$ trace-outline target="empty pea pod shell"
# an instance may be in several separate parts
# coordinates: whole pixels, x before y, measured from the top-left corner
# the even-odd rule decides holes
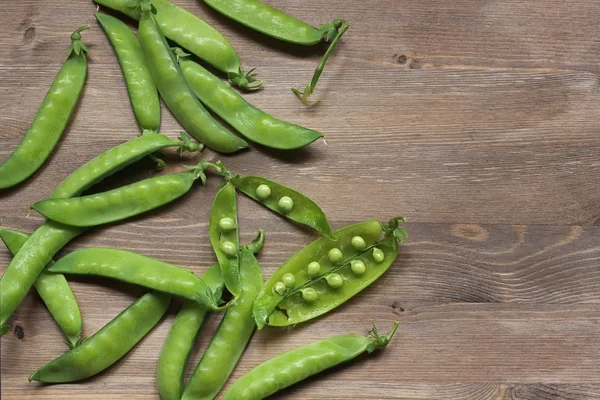
[[[196,178],[192,172],[171,174],[154,177],[108,191],[81,197],[75,197],[67,199],[49,199],[35,203],[31,207],[49,219],[71,226],[86,227],[95,226],[121,220],[144,213],[171,202],[187,193],[191,188]]]
[[[183,305],[177,314],[165,341],[159,357],[157,371],[157,386],[161,400],[178,400],[182,397],[185,368],[199,332],[210,309],[204,305],[188,299]],[[214,264],[201,276],[210,290],[215,293],[215,297],[220,298],[223,285],[219,264]]]
[[[92,336],[83,341],[80,345],[35,371],[28,379],[48,383],[64,383],[78,381],[95,375],[109,367],[120,359],[126,354],[158,323],[166,311],[171,299],[169,295],[158,293],[146,293]]]
[[[69,285],[64,275],[50,272],[42,270],[33,285],[44,302],[50,313],[68,340],[69,347],[73,348],[78,344],[82,330],[82,320],[79,306]],[[3,229],[0,229],[0,238],[12,254],[17,254],[21,247],[25,244],[29,237],[26,233]]]
[[[297,149],[309,145],[324,135],[322,133],[280,120],[251,105],[233,89],[200,65],[186,58],[181,49],[174,49],[185,79],[200,101],[244,136],[254,142],[271,148],[285,150]]]
[[[229,180],[233,185],[247,196],[255,200],[266,207],[288,219],[300,224],[308,226],[327,237],[332,237],[333,235],[330,225],[325,214],[319,206],[312,200],[306,196],[290,188],[268,179],[257,176],[251,176],[241,177],[237,176]],[[284,197],[289,197],[293,203],[291,210],[283,212],[280,206],[279,201]],[[262,185],[267,185],[270,189],[270,193],[266,198],[257,196],[257,189]]]
[[[259,400],[267,397],[281,390],[327,369],[351,360],[365,353],[370,353],[378,349],[385,348],[394,335],[399,325],[396,321],[390,334],[386,336],[380,336],[374,324],[369,336],[350,334],[333,337],[297,348],[277,356],[259,365],[233,383],[223,396],[221,400]]]
[[[404,228],[398,225],[398,220],[404,221],[403,216],[391,220],[387,226],[376,220],[369,221],[351,225],[334,232],[335,239],[325,238],[318,239],[295,254],[277,269],[270,278],[254,303],[253,315],[259,330],[267,324],[273,326],[289,326],[306,321],[326,313],[341,305],[379,278],[394,262],[398,254],[398,243],[403,241],[406,236]],[[274,290],[277,284],[281,282],[286,274],[294,275],[295,287],[278,291]],[[351,264],[355,260],[361,260],[366,266],[364,273],[357,275],[352,271]],[[352,237],[361,236],[367,246],[358,251],[352,244]],[[315,276],[309,276],[308,265],[314,262],[320,263],[320,273]],[[376,261],[372,254],[375,249],[382,251],[385,258],[380,262]],[[328,280],[327,277],[336,274],[335,280]],[[310,288],[310,296],[302,292]]]
[[[87,248],[70,253],[58,260],[48,270],[66,274],[102,276],[145,287],[154,290],[196,301],[205,305],[213,310],[221,310],[217,303],[218,298],[203,280],[189,270],[129,251],[106,248]]]

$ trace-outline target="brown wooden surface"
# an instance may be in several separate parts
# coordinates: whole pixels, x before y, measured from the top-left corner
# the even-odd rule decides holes
[[[221,157],[234,172],[265,175],[303,191],[319,202],[336,228],[359,220],[407,215],[411,237],[394,267],[381,280],[335,312],[290,330],[268,329],[256,334],[229,383],[255,365],[288,349],[336,334],[366,332],[372,319],[386,332],[394,319],[402,322],[398,335],[386,350],[283,392],[279,398],[305,399],[600,399],[600,140],[600,3],[591,0],[557,1],[444,1],[316,0],[270,1],[313,25],[339,17],[347,18],[352,26],[328,66],[316,93],[324,102],[307,109],[290,94],[289,87],[306,83],[324,48],[304,49],[281,45],[218,16],[197,0],[176,0],[178,4],[207,19],[229,38],[247,66],[257,67],[265,89],[246,96],[253,103],[278,117],[324,131],[326,138],[303,151],[283,155],[257,149],[232,157]],[[94,5],[88,1],[23,1],[3,2],[0,25],[0,160],[4,160],[20,141],[63,59],[70,31],[87,22],[93,29],[82,34],[91,51],[88,82],[77,112],[48,164],[25,184],[0,195],[0,226],[32,232],[43,220],[27,206],[47,196],[62,178],[89,158],[138,134],[115,55],[93,17]],[[156,360],[176,309],[127,356],[103,374],[79,384],[47,386],[26,382],[30,372],[64,352],[63,338],[37,295],[30,294],[10,321],[12,331],[1,340],[2,399],[154,399]],[[200,271],[215,260],[207,239],[207,219],[217,179],[174,204],[142,218],[93,230],[72,243],[66,251],[93,245],[125,248]],[[317,236],[288,224],[248,200],[240,199],[242,239],[248,241],[259,227],[267,229],[267,243],[260,258],[266,274]],[[77,279],[72,285],[81,306],[86,335],[94,333],[141,293],[139,289],[92,279]],[[112,180],[109,185],[151,175],[148,162]],[[201,337],[192,364],[198,360],[220,318],[213,317]],[[181,129],[164,108],[162,131],[173,136]],[[11,257],[0,248],[0,270],[5,268]],[[201,158],[215,160],[218,156],[207,150]],[[177,162],[167,170],[182,169]],[[14,329],[24,331],[19,340]]]

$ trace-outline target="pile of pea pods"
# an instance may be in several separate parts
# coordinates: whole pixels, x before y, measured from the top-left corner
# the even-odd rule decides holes
[[[173,297],[184,299],[158,358],[157,387],[161,399],[213,399],[221,392],[256,329],[293,326],[328,313],[373,283],[392,266],[407,235],[403,225],[405,217],[396,217],[385,223],[373,219],[333,231],[323,210],[305,194],[264,177],[236,175],[220,162],[202,161],[180,173],[159,175],[107,191],[86,195],[88,189],[133,163],[149,157],[162,167],[161,152],[201,152],[205,146],[219,153],[233,153],[248,147],[248,143],[215,120],[205,106],[249,140],[272,149],[292,150],[307,146],[324,135],[320,132],[282,121],[251,105],[231,87],[253,91],[262,85],[251,72],[244,72],[237,54],[226,38],[200,18],[166,0],[94,0],[99,4],[138,21],[137,36],[121,19],[97,12],[96,19],[112,44],[123,73],[130,101],[141,135],[104,152],[76,169],[55,188],[50,197],[31,206],[47,220],[30,235],[0,227],[0,237],[14,257],[0,279],[0,335],[10,331],[10,317],[33,286],[66,337],[69,351],[33,372],[29,379],[47,383],[63,383],[84,380],[110,367],[125,355],[162,319]],[[199,277],[189,270],[125,250],[106,248],[85,248],[51,260],[68,242],[92,228],[145,213],[172,202],[187,193],[197,181],[204,185],[207,179],[221,179],[210,210],[209,237],[217,261]],[[0,191],[21,184],[41,167],[55,148],[76,106],[86,80],[88,50],[80,36],[90,26],[83,26],[72,33],[66,60],[20,144],[0,167]],[[398,328],[397,321],[388,335],[380,335],[374,323],[368,336],[349,334],[329,338],[286,352],[252,369],[229,387],[222,399],[261,399],[331,367],[386,346]],[[214,10],[254,30],[286,42],[309,46],[324,41],[331,43],[306,88],[291,90],[306,104],[334,48],[350,25],[340,18],[315,28],[257,0],[202,0]],[[305,225],[322,236],[286,260],[265,283],[257,257],[266,237],[262,230],[251,243],[239,243],[237,197],[243,194],[291,223]],[[68,275],[94,275],[148,288],[147,292],[91,337],[82,338],[83,324],[79,307],[67,280]],[[206,315],[224,311],[220,325],[186,385],[183,380],[188,360]],[[160,98],[185,130],[176,140],[160,134]],[[200,65],[196,57],[226,75],[229,85]],[[171,47],[167,39],[181,47]]]

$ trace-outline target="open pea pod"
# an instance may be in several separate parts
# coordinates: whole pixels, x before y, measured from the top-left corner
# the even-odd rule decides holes
[[[234,186],[246,195],[266,207],[288,219],[300,224],[308,226],[327,237],[333,237],[332,230],[325,214],[318,204],[306,196],[290,188],[268,179],[257,176],[248,176],[244,177],[236,176],[229,180]]]
[[[241,286],[239,268],[240,251],[237,215],[236,191],[234,186],[230,183],[226,183],[216,194],[211,210],[209,225],[209,237],[222,272],[223,279],[226,287],[233,296],[237,298],[241,292]]]
[[[379,278],[393,263],[399,252],[399,245],[407,236],[406,232],[397,221],[405,221],[405,217],[398,217],[385,224],[374,220],[351,225],[334,232],[335,240],[325,237],[314,241],[289,259],[274,272],[254,302],[253,313],[257,326],[260,330],[267,324],[273,326],[288,326],[306,321],[331,311],[351,298]]]

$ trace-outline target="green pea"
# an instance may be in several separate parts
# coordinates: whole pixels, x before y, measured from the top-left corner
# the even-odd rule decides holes
[[[343,258],[343,254],[340,249],[336,248],[332,248],[328,253],[328,257],[331,262],[335,264],[341,262]]]
[[[329,274],[326,278],[326,280],[329,286],[333,288],[338,288],[342,286],[343,284],[343,279],[340,275],[336,273],[331,273],[333,274]]]
[[[295,286],[296,282],[296,280],[293,274],[289,273],[286,273],[282,278],[282,280],[284,284],[287,288],[292,288]]]
[[[321,267],[319,263],[317,262],[312,262],[308,264],[307,271],[308,275],[312,278],[315,277],[319,275],[321,271]]]
[[[359,260],[353,260],[351,264],[351,269],[354,274],[359,275],[363,275],[366,271],[366,267],[363,261]]]
[[[306,301],[311,303],[314,302],[318,299],[318,295],[316,291],[312,288],[307,288],[301,291],[302,295],[302,298]]]
[[[383,262],[385,257],[384,254],[384,253],[381,249],[375,248],[373,251],[373,257],[376,262],[379,263]]]
[[[365,240],[360,236],[355,236],[351,239],[351,243],[354,249],[360,251],[360,250],[364,250],[366,247],[367,246]]]
[[[232,231],[236,229],[236,226],[235,222],[232,218],[227,217],[223,218],[219,221],[219,226],[222,231],[228,232]]]
[[[291,211],[294,205],[293,201],[290,197],[286,196],[282,196],[284,197],[281,197],[278,203],[279,208],[283,213],[287,213]]]
[[[271,189],[268,185],[262,184],[257,187],[256,192],[256,197],[260,200],[265,200],[270,197],[271,193]]]
[[[233,257],[236,256],[237,252],[237,248],[235,244],[231,242],[227,241],[221,243],[221,249],[223,253],[229,257]]]
[[[285,284],[282,282],[277,282],[274,286],[274,292],[282,296],[284,295],[287,289]]]

